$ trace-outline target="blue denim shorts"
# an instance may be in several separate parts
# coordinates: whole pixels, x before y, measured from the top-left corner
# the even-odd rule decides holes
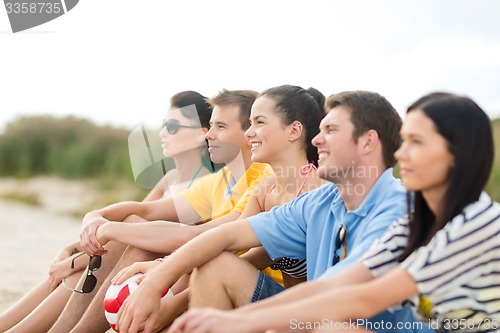
[[[259,271],[256,286],[253,293],[251,301],[252,303],[264,299],[268,298],[281,292],[286,288],[277,283],[269,276]]]

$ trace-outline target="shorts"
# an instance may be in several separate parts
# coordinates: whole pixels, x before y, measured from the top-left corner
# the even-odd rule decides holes
[[[258,273],[258,277],[257,281],[251,301],[252,303],[261,300],[268,298],[281,292],[286,288],[277,283],[269,276],[259,271]]]

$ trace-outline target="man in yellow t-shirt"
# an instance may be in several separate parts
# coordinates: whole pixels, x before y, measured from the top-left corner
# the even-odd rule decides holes
[[[190,189],[183,191],[182,196],[196,212],[202,221],[213,220],[233,212],[240,214],[244,211],[249,196],[255,186],[259,183],[263,176],[271,175],[272,171],[269,165],[261,163],[253,163],[246,171],[244,175],[236,182],[234,177],[229,167],[225,167],[215,174],[204,177],[193,185]]]
[[[216,220],[214,225],[237,219],[243,211],[253,188],[264,178],[273,172],[267,164],[251,162],[251,148],[244,135],[250,124],[249,119],[251,106],[258,94],[252,91],[232,91],[224,90],[209,101],[214,107],[210,123],[211,127],[205,136],[209,143],[209,151],[211,160],[216,163],[223,163],[227,165],[215,174],[206,176],[195,183],[181,194],[173,197],[150,202],[125,202],[112,205],[89,213],[85,216],[81,234],[82,246],[89,255],[100,255],[106,253],[116,242],[130,246],[118,262],[106,255],[99,270],[93,272],[98,282],[96,288],[100,291],[84,295],[74,294],[50,332],[67,331],[74,327],[73,332],[84,332],[109,327],[102,310],[102,303],[111,278],[121,269],[137,261],[150,260],[159,256],[173,252],[178,247],[200,233],[199,229],[191,228],[178,229],[179,223],[158,222],[154,223],[114,223],[109,221],[123,221],[128,215],[136,215],[148,221],[173,221],[185,224],[194,224],[203,223],[209,220]],[[271,270],[265,270],[272,272],[271,277],[282,284],[281,275]],[[102,247],[110,241],[116,241],[106,245],[106,250]]]

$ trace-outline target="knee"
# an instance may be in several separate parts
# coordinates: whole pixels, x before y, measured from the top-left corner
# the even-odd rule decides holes
[[[234,254],[227,252],[223,252],[223,253],[204,264],[194,269],[191,275],[190,281],[193,282],[199,281],[201,279],[205,280],[225,276],[227,272],[233,270],[238,265],[241,260]]]
[[[138,248],[130,246],[127,246],[123,254],[122,258],[126,258],[135,262],[139,261],[143,261],[152,260],[161,256],[163,256],[160,254],[151,252]]]

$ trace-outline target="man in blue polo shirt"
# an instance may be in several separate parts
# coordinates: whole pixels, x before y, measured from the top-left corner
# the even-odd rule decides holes
[[[392,174],[392,167],[396,162],[393,155],[400,144],[401,119],[390,103],[383,97],[375,93],[359,91],[331,95],[327,101],[328,113],[321,123],[320,132],[313,140],[319,154],[319,176],[332,183],[304,194],[289,203],[253,217],[217,228],[186,244],[155,268],[147,273],[139,288],[127,301],[120,314],[122,318],[120,329],[134,328],[146,318],[154,318],[162,290],[170,286],[178,277],[194,268],[191,280],[191,307],[213,307],[221,309],[231,309],[272,296],[282,291],[282,288],[255,268],[269,266],[269,261],[254,261],[253,265],[230,252],[262,245],[272,260],[287,258],[281,266],[283,270],[293,269],[293,259],[307,259],[307,277],[309,281],[336,274],[358,261],[376,239],[383,235],[392,222],[406,213],[404,188]],[[261,332],[269,328],[265,323],[256,320],[258,311],[266,311],[273,306],[300,299],[302,290],[307,290],[307,285],[296,292],[294,288],[280,296],[228,313],[206,310],[189,311],[175,322],[169,332],[190,332],[193,328],[198,332]],[[379,332],[390,332],[382,322],[413,322],[413,316],[407,307],[393,313],[385,312],[372,319]],[[347,285],[357,277],[341,280]],[[412,332],[404,329],[397,332]]]

